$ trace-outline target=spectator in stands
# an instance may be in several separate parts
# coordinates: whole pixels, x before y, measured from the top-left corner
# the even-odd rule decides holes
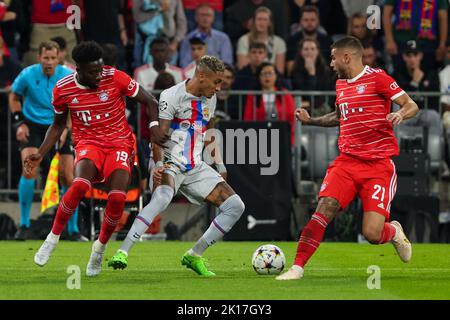
[[[66,40],[69,53],[76,44],[76,38],[75,31],[67,28],[66,23],[70,15],[66,10],[71,5],[77,1],[70,0],[61,0],[57,1],[49,0],[32,0],[30,8],[26,7],[24,9],[29,9],[29,13],[26,15],[31,17],[31,22],[29,30],[30,33],[29,38],[28,47],[23,59],[24,64],[27,66],[38,62],[37,58],[39,53],[38,50],[40,43],[47,41],[53,37],[60,36]],[[22,34],[23,39],[28,39],[28,35]],[[72,57],[68,57],[69,62],[73,62]],[[103,21],[98,19],[98,16],[95,21]]]
[[[214,23],[212,27],[217,30],[222,31],[224,30],[223,22],[223,18],[224,0],[183,0],[183,5],[188,24],[188,33],[195,29],[196,25],[195,18],[195,9],[200,5],[204,3],[209,3],[214,10],[215,15],[214,16]]]
[[[11,86],[14,80],[19,74],[21,70],[21,66],[9,57],[4,55],[4,48],[3,41],[0,36],[0,89],[8,91],[5,93],[0,93],[0,106],[3,106],[0,110],[0,137],[3,137],[0,140],[0,168],[7,168],[8,158],[8,141],[7,139],[9,132],[7,109],[8,101],[8,93],[11,89]],[[12,183],[19,180],[20,174],[20,155],[16,149],[15,141],[11,141],[12,145],[12,162],[11,164],[12,168],[11,173]],[[12,186],[7,186],[7,177],[3,175],[0,179],[0,185],[4,188],[11,188]]]
[[[202,57],[207,54],[207,46],[205,42],[200,38],[193,37],[189,41],[191,49],[191,55],[193,59],[193,61],[186,66],[187,67],[183,69],[186,78],[192,78],[194,75],[196,67],[201,58]]]
[[[258,66],[267,60],[268,55],[267,51],[267,47],[264,43],[260,42],[251,42],[249,48],[248,58],[249,62],[248,65],[241,69],[237,71],[236,75],[236,79],[233,88],[236,90],[250,90],[254,89],[258,86],[259,82],[257,75],[257,70]]]
[[[288,121],[291,127],[291,138],[292,146],[294,143],[294,120],[295,104],[293,96],[289,94],[283,95],[272,93],[275,91],[285,91],[286,89],[282,87],[275,66],[269,62],[264,62],[257,68],[257,74],[259,81],[259,88],[256,89],[266,92],[261,95],[248,95],[244,110],[244,120],[249,121],[281,120]]]
[[[265,44],[267,48],[268,60],[276,66],[277,70],[280,74],[284,74],[285,66],[286,44],[283,39],[275,35],[274,32],[272,18],[272,12],[266,7],[259,7],[255,12],[251,25],[250,32],[240,37],[237,46],[237,66],[239,70],[246,66],[249,62],[248,56],[250,43],[255,42],[261,42]]]
[[[377,52],[374,47],[371,43],[363,43],[363,54],[362,61],[364,65],[367,65],[372,68],[380,68],[384,69],[384,67],[381,59],[378,57]]]
[[[238,39],[243,35],[249,32],[252,24],[252,18],[257,9],[262,6],[269,8],[273,14],[274,20],[273,22],[275,34],[286,40],[289,34],[288,6],[284,4],[284,1],[276,0],[241,0],[236,2],[226,9],[226,14],[225,29],[227,33],[232,41],[233,45],[237,43]]]
[[[3,37],[4,43],[5,48],[9,49],[9,58],[19,64],[19,56],[16,47],[16,37],[20,30],[23,25],[23,19],[22,2],[19,0],[10,0],[1,2],[0,3],[0,36]]]
[[[207,44],[208,54],[219,58],[226,63],[233,64],[233,50],[228,35],[223,32],[213,29],[212,27],[214,20],[214,11],[208,3],[204,3],[197,7],[196,12],[196,16],[197,28],[187,35],[182,42],[180,49],[180,64],[183,69],[193,60],[191,55],[189,39],[196,37],[200,38]]]
[[[421,67],[424,56],[422,49],[419,45],[419,42],[415,40],[409,40],[407,46],[402,55],[404,63],[404,67],[396,72],[395,78],[400,86],[411,95],[414,91],[421,92],[436,92],[440,91],[439,79],[436,70],[429,70],[425,72]],[[433,97],[415,96],[414,98],[420,108],[426,108],[439,111],[439,105],[437,97]]]
[[[319,43],[322,49],[322,53],[328,63],[330,55],[330,47],[332,43],[331,39],[328,35],[318,32],[319,26],[320,26],[319,13],[317,7],[313,6],[304,6],[302,9],[300,19],[300,23],[302,30],[296,33],[289,38],[287,45],[287,53],[286,57],[288,74],[291,70],[298,52],[298,45],[301,40],[305,38],[312,39],[316,39]]]
[[[443,122],[444,126],[449,133],[450,131],[450,40],[448,40],[446,44],[447,50],[446,57],[447,55],[447,65],[444,69],[439,72],[440,86],[440,90],[442,94],[440,101],[441,103],[441,109],[443,113]]]
[[[54,37],[50,39],[55,42],[59,45],[59,55],[58,53],[59,64],[64,66],[69,69],[75,71],[76,69],[75,65],[67,61],[66,57],[67,55],[67,44],[64,38],[57,36],[59,37]]]
[[[171,64],[176,64],[178,57],[178,48],[180,44],[187,32],[187,21],[183,5],[181,0],[133,0],[133,16],[136,24],[134,54],[134,66],[139,66],[145,63],[152,63],[150,54],[148,56],[148,46],[155,37],[163,35],[169,39],[170,43],[170,60]]]
[[[293,90],[314,91],[329,91],[334,90],[334,78],[330,69],[326,63],[324,57],[321,55],[320,48],[318,41],[314,39],[303,39],[300,42],[297,56],[293,65],[292,71],[290,75]],[[311,109],[310,114],[316,116],[320,116],[332,112],[334,101],[329,102],[322,97],[318,96],[302,96],[302,107]]]
[[[237,95],[232,95],[230,91],[232,90],[235,79],[235,68],[231,65],[225,63],[225,69],[223,79],[221,85],[221,90],[216,94],[217,98],[217,101],[215,114],[215,118],[219,119],[228,120],[232,119],[235,120],[241,120],[243,113],[243,107],[239,108],[239,99]]]
[[[398,69],[402,63],[402,55],[407,46],[407,42],[411,39],[417,39],[419,45],[423,50],[423,68],[427,71],[437,66],[442,65],[446,50],[445,44],[448,34],[448,11],[449,5],[447,0],[416,1],[398,0],[386,0],[383,10],[383,22],[386,41],[386,52],[393,57],[394,69]],[[392,22],[393,16],[395,20]]]
[[[360,0],[356,1],[350,0],[341,0],[342,8],[344,11],[346,17],[347,17],[349,29],[351,29],[352,20],[356,17],[365,17],[367,14],[367,8],[372,5],[375,4],[375,0]]]
[[[175,66],[171,65],[167,62],[169,60],[170,52],[169,46],[170,44],[167,38],[163,37],[158,37],[153,40],[150,45],[150,53],[152,56],[153,64],[146,64],[140,67],[135,70],[135,78],[145,89],[149,91],[153,90],[154,83],[157,77],[160,73],[165,71],[173,75],[176,83],[183,81],[185,77],[182,69]]]
[[[52,41],[42,42],[38,49],[40,63],[25,68],[14,81],[12,86],[12,90],[9,96],[9,106],[13,115],[13,127],[15,130],[17,140],[20,144],[22,162],[28,155],[36,153],[47,132],[48,127],[53,123],[54,111],[51,101],[52,91],[58,81],[72,73],[72,71],[58,64],[58,54],[59,48],[58,44]],[[19,197],[21,216],[20,227],[15,237],[18,240],[25,240],[27,236],[27,231],[30,226],[30,211],[34,195],[35,183],[38,172],[38,168],[36,168],[30,173],[23,172],[19,184]]]
[[[407,47],[402,55],[404,62],[404,67],[395,73],[395,78],[399,86],[405,90],[414,100],[420,108],[419,112],[415,118],[405,122],[405,125],[422,125],[427,127],[430,131],[434,131],[441,134],[443,128],[441,119],[439,113],[439,101],[438,97],[428,97],[421,95],[415,95],[414,92],[438,92],[440,89],[438,74],[433,69],[426,72],[421,68],[421,62],[424,56],[415,39],[407,42]]]
[[[126,26],[124,16],[126,12],[126,8],[121,0],[97,0],[93,1],[84,1],[83,4],[85,19],[82,29],[84,38],[85,41],[92,40],[100,44],[111,43],[116,45],[119,53],[118,58],[118,67],[122,70],[126,70],[125,57],[125,47],[128,43],[127,26]]]
[[[381,55],[384,50],[384,45],[380,39],[380,38],[376,37],[376,29],[369,30],[367,26],[367,15],[359,13],[355,13],[349,18],[348,31],[347,35],[353,36],[360,40],[363,45],[371,45],[377,50],[377,56]]]
[[[14,80],[19,74],[21,70],[21,66],[9,57],[4,55],[4,43],[2,38],[0,36],[0,88],[9,91]],[[1,105],[6,105],[6,103],[2,103]],[[5,120],[7,117],[2,116]]]
[[[168,61],[170,53],[169,42],[166,37],[159,37],[154,39],[150,45],[150,53],[152,56],[153,64],[146,64],[136,69],[134,75],[135,80],[145,89],[149,91],[154,90],[155,82],[160,73],[166,72],[170,74],[174,77],[176,83],[182,82],[185,78],[183,70],[175,66],[169,65],[167,61]],[[141,106],[140,118],[141,128],[141,138],[150,140],[148,127],[149,119],[145,106]]]
[[[103,53],[102,56],[103,61],[105,65],[117,68],[118,58],[118,51],[117,47],[113,44],[109,43],[106,43],[101,45]]]

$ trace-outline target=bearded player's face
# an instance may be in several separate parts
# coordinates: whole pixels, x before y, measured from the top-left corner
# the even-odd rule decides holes
[[[205,97],[210,98],[215,94],[221,90],[221,85],[223,80],[224,74],[223,72],[207,72],[201,75],[201,77],[202,93]]]
[[[346,62],[347,62],[347,58],[345,54],[340,50],[333,48],[331,52],[331,59],[330,66],[337,74],[340,79],[346,79],[347,77],[348,71],[347,73],[348,66]]]
[[[93,62],[77,66],[77,71],[79,75],[81,84],[90,88],[95,89],[98,87],[102,78],[102,73],[104,64],[101,58],[100,60]]]

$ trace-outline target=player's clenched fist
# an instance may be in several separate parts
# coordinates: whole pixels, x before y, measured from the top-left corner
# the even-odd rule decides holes
[[[392,112],[394,113],[389,113],[386,117],[387,120],[391,122],[392,122],[393,125],[397,125],[401,123],[403,119],[403,116],[398,112]]]
[[[26,157],[23,164],[24,170],[26,174],[31,174],[31,173],[35,167],[36,168],[39,165],[42,160],[42,156],[38,153],[34,154],[32,154]]]
[[[310,120],[310,116],[308,112],[304,109],[302,108],[298,108],[297,110],[296,108],[295,115],[297,120],[302,122],[303,123],[308,123]]]

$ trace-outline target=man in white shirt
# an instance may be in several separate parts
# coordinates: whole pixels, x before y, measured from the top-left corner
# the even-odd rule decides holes
[[[185,78],[183,70],[179,68],[168,63],[170,56],[170,51],[169,42],[167,38],[162,37],[158,37],[153,40],[150,45],[150,53],[153,58],[153,64],[146,64],[139,67],[135,70],[134,78],[142,86],[149,91],[153,90],[154,83],[158,75],[162,72],[167,72],[171,74],[174,78],[176,83],[182,82]]]

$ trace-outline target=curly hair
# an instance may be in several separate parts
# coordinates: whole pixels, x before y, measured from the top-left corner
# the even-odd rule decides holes
[[[217,58],[213,56],[204,55],[200,60],[197,67],[199,70],[204,72],[210,70],[208,71],[215,72],[224,72],[225,68],[225,66],[223,62]]]
[[[78,64],[84,64],[93,62],[98,60],[102,58],[103,54],[102,48],[97,42],[93,41],[85,41],[87,42],[82,42],[77,45],[72,51],[72,57],[74,61]]]

